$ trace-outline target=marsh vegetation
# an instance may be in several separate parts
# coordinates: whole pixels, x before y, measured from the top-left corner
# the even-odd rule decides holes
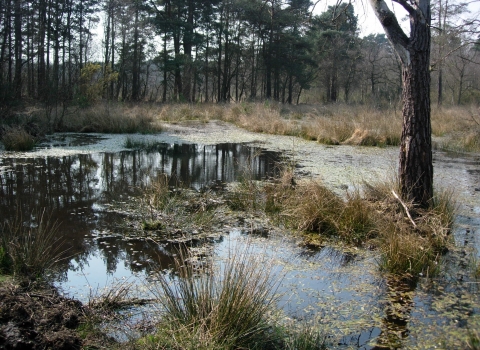
[[[207,123],[216,120],[232,123],[249,131],[270,134],[295,136],[329,145],[390,146],[399,145],[402,119],[399,112],[392,109],[379,109],[366,106],[339,105],[306,105],[290,106],[273,103],[246,103],[220,105],[214,104],[172,104],[168,105],[148,104],[127,105],[110,102],[80,109],[72,108],[72,112],[64,116],[63,127],[58,131],[110,133],[152,133],[161,132],[164,124],[183,124],[191,122]],[[480,116],[478,109],[474,106],[467,107],[451,107],[433,108],[432,113],[432,131],[434,148],[444,150],[474,152],[479,152]],[[40,110],[33,109],[27,115],[17,120],[19,127],[7,128],[1,135],[6,150],[17,150],[21,151],[33,148],[40,135],[48,131],[48,122]],[[35,136],[28,132],[28,126],[35,125]]]
[[[336,347],[328,338],[337,332],[342,322],[337,320],[327,327],[314,317],[299,328],[286,321],[274,287],[256,294],[247,286],[241,290],[252,293],[237,297],[249,307],[258,307],[264,317],[256,318],[247,331],[222,323],[230,320],[218,309],[223,297],[236,290],[232,283],[243,283],[241,279],[254,273],[243,266],[258,266],[253,270],[265,272],[265,265],[245,263],[243,256],[224,264],[210,261],[216,244],[236,226],[250,236],[267,237],[278,233],[297,239],[303,250],[312,251],[336,247],[344,257],[367,253],[375,257],[374,275],[388,284],[385,324],[367,341],[387,346],[409,343],[409,338],[393,335],[407,331],[412,308],[411,299],[415,293],[429,297],[428,283],[434,283],[433,292],[443,287],[446,271],[457,255],[458,245],[451,232],[456,215],[456,197],[449,189],[437,191],[430,210],[424,211],[394,196],[400,191],[394,175],[382,181],[357,181],[351,186],[331,187],[319,179],[306,175],[295,164],[295,152],[284,159],[253,149],[242,155],[236,147],[218,146],[167,145],[156,143],[153,135],[142,142],[136,134],[122,136],[122,145],[132,150],[116,156],[106,154],[102,157],[86,155],[29,164],[2,163],[20,174],[31,174],[46,166],[62,169],[61,176],[48,181],[39,173],[39,181],[59,189],[79,176],[95,183],[99,168],[106,175],[106,192],[98,195],[87,183],[81,185],[86,197],[76,206],[65,211],[89,218],[86,232],[106,250],[118,249],[123,245],[138,252],[153,246],[160,251],[169,246],[182,247],[184,255],[168,256],[169,271],[177,271],[169,277],[161,271],[157,276],[157,283],[147,282],[152,293],[147,297],[131,296],[128,289],[135,288],[128,283],[112,289],[87,303],[89,311],[81,323],[79,333],[99,336],[98,322],[105,322],[105,314],[119,320],[114,308],[124,310],[168,294],[173,301],[189,303],[195,313],[184,319],[164,313],[171,305],[146,306],[158,313],[157,321],[147,327],[128,344],[133,347],[158,346],[188,348],[189,344],[201,347],[227,349],[241,345],[250,348],[266,346],[283,349]],[[242,104],[236,105],[194,107],[190,105],[144,106],[150,124],[165,131],[200,124],[207,128],[215,120],[234,122],[257,132],[303,137],[317,143],[324,141],[302,134],[302,130],[315,131],[314,119],[323,120],[322,128],[333,127],[335,119],[348,111],[347,107],[331,107],[332,111],[314,106],[285,107],[269,104]],[[1,258],[3,271],[19,276],[24,270],[29,278],[39,280],[48,276],[56,276],[55,269],[72,252],[58,240],[59,225],[45,219],[24,225],[39,216],[35,214],[26,220],[11,220],[3,226]],[[467,117],[471,111],[464,110],[465,116],[452,123],[453,130],[438,131],[438,148],[459,149],[458,133],[473,128],[474,119]],[[343,143],[368,124],[369,113],[365,112],[346,130]],[[200,185],[192,176],[180,177],[179,168],[204,177],[222,170],[222,181],[208,181]],[[52,200],[30,187],[26,192],[34,202],[48,204],[62,210],[62,201]],[[463,331],[445,344],[475,344],[475,333]],[[155,274],[154,260],[134,258],[132,252],[131,267],[145,266]],[[459,287],[473,311],[478,303],[475,290],[465,291],[460,282]],[[468,281],[475,281],[479,265],[470,260],[465,271]],[[3,172],[6,194],[16,192],[14,184],[19,182]],[[43,251],[41,233],[45,233],[44,245],[53,250],[51,254],[26,254],[26,249],[32,252]],[[260,177],[256,172],[261,164],[266,164],[269,157],[276,159]],[[266,282],[274,284],[276,274],[256,276]],[[113,215],[117,218],[104,226],[98,218]],[[101,211],[87,209],[99,197]],[[22,198],[5,196],[6,206]],[[475,326],[475,317],[464,320],[469,329]],[[187,160],[186,155],[192,151],[200,160]],[[176,171],[167,173],[160,171],[166,164]],[[194,299],[174,298],[175,293],[182,293]],[[177,304],[177,309],[184,312],[187,304]],[[350,310],[352,317],[362,312],[360,306],[357,311]],[[446,296],[438,305],[450,305]],[[449,122],[447,113],[438,125]],[[72,194],[61,195],[67,204]],[[255,127],[254,120],[263,125],[264,129]],[[116,169],[123,169],[117,181]],[[210,169],[210,156],[216,165]],[[134,186],[125,182],[131,176]],[[254,333],[268,334],[260,339]],[[473,260],[474,251],[465,255]],[[275,129],[266,129],[267,125],[277,125]],[[128,176],[131,165],[136,172]],[[167,159],[172,155],[179,158],[173,161]],[[21,260],[26,256],[37,261]],[[451,317],[439,311],[446,320]],[[27,266],[40,269],[33,272]]]

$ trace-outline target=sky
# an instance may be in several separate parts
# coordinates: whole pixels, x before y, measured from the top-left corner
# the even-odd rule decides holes
[[[355,13],[358,17],[358,22],[360,29],[360,36],[365,36],[371,34],[384,33],[384,31],[378,19],[377,19],[371,6],[369,0],[352,0],[355,9]],[[407,20],[401,21],[401,19],[406,17],[407,13],[401,6],[391,0],[385,0],[388,5],[398,16],[400,23],[407,35],[409,32],[409,24]],[[470,2],[469,8],[471,13],[466,13],[464,17],[475,17],[480,18],[480,0],[466,0]],[[335,0],[327,0],[325,1],[321,0],[316,6],[314,10],[314,14],[319,14],[327,10],[328,6],[334,5],[338,2]],[[455,2],[460,2],[460,0],[456,0]],[[341,0],[337,1],[341,3]],[[344,0],[345,2],[349,0]]]
[[[358,24],[360,28],[360,34],[362,37],[370,34],[385,33],[379,21],[376,17],[371,7],[369,0],[356,0],[352,2],[354,6],[355,12],[358,18]],[[314,14],[319,14],[326,11],[328,7],[336,4],[337,2],[336,0],[327,0],[318,2],[314,9]],[[391,0],[386,0],[390,7],[391,7]],[[403,9],[399,9],[398,11],[403,11]],[[339,0],[338,3],[343,2]],[[396,10],[397,6],[396,4],[395,8]]]

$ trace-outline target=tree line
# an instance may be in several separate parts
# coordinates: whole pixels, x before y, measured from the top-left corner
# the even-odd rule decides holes
[[[401,64],[384,34],[360,37],[358,19],[350,2],[331,7],[321,14],[313,14],[313,3],[308,0],[51,0],[0,0],[0,102],[4,107],[24,101],[42,102],[46,105],[88,105],[98,99],[121,101],[153,101],[216,102],[272,100],[284,103],[313,102],[331,102],[393,104],[399,101],[402,89]],[[480,95],[479,70],[480,56],[475,21],[461,21],[460,16],[468,11],[467,4],[438,0],[432,7],[432,99],[438,103],[460,104],[478,101]]]

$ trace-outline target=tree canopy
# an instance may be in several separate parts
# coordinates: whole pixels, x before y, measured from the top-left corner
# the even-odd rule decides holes
[[[400,62],[382,34],[361,37],[356,13],[351,3],[341,3],[317,14],[312,12],[313,4],[308,0],[73,0],[32,1],[18,0],[0,0],[0,106],[5,110],[25,100],[41,102],[47,106],[87,105],[101,99],[120,101],[158,101],[213,102],[252,101],[269,99],[285,103],[322,102],[371,103],[381,107],[397,103],[402,90]],[[467,9],[463,3],[437,1],[432,8],[435,15],[432,45],[432,88],[438,92],[434,98],[440,103],[462,104],[473,101],[480,95],[478,75],[478,39],[474,24],[456,18]],[[102,88],[86,95],[84,75],[93,67],[89,64],[99,65],[100,69],[91,76],[91,84],[100,84]]]

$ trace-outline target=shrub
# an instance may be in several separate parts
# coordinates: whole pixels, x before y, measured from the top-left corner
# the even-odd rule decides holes
[[[33,149],[35,145],[35,138],[23,129],[19,127],[10,127],[12,128],[7,128],[3,134],[2,139],[3,145],[4,143],[5,150],[10,151],[28,151]]]

